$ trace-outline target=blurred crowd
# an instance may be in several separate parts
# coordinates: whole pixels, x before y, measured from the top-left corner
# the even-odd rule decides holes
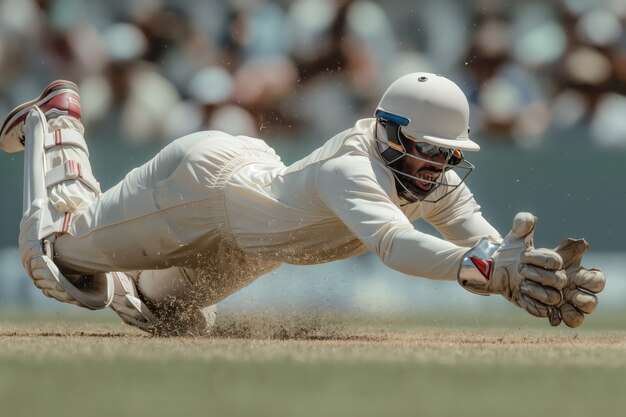
[[[273,144],[307,141],[307,149],[316,146],[338,131],[350,127],[357,118],[370,117],[382,92],[395,78],[412,71],[434,71],[455,80],[469,97],[472,108],[472,133],[480,141],[515,142],[525,147],[545,142],[593,143],[599,146],[626,146],[626,0],[483,1],[441,0],[247,0],[132,0],[0,0],[0,111],[4,114],[14,106],[37,95],[48,82],[61,77],[79,83],[88,136],[106,137],[109,141],[164,142],[197,130],[212,129],[261,137]]]

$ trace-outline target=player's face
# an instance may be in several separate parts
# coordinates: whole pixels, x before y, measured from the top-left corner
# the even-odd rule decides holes
[[[415,177],[418,179],[411,179],[412,183],[417,187],[425,191],[429,191],[442,173],[444,163],[446,162],[447,157],[444,153],[440,153],[432,157],[422,153],[417,149],[414,142],[410,141],[405,141],[405,147],[408,154],[418,157],[420,159],[405,157],[402,160],[402,171],[407,174]]]

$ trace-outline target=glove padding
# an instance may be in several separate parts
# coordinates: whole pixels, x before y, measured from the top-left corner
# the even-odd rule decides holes
[[[560,255],[553,250],[533,248],[533,237],[537,218],[529,213],[518,213],[514,219],[511,231],[498,247],[497,242],[490,241],[490,248],[483,252],[487,259],[480,257],[480,243],[466,254],[459,273],[459,283],[470,291],[482,294],[499,294],[536,317],[548,317],[551,311],[550,307],[559,304],[562,298],[560,290],[566,285],[567,277],[562,269],[563,261]]]
[[[563,267],[568,281],[562,290],[563,300],[556,306],[551,308],[550,322],[555,327],[563,321],[568,327],[577,327],[582,324],[585,314],[589,314],[594,311],[598,303],[598,298],[594,295],[604,289],[606,280],[602,271],[594,268],[588,269],[581,266],[582,255],[590,247],[584,239],[574,239],[570,238],[561,243],[555,250],[563,259]]]
[[[494,262],[492,278],[494,282],[494,288],[502,288],[501,294],[510,301],[536,317],[548,317],[550,310],[549,306],[557,305],[562,299],[560,291],[566,284],[566,276],[562,270],[563,260],[557,252],[548,249],[534,248],[533,238],[537,218],[529,213],[518,213],[514,219],[511,232],[504,239],[500,247],[494,254],[492,258]]]

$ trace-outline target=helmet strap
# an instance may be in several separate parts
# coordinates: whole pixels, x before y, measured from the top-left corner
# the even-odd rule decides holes
[[[387,148],[381,151],[381,155],[387,164],[391,164],[396,162],[406,155],[406,149],[400,140],[399,133],[400,126],[394,122],[380,118],[379,118],[377,122],[380,126],[384,128],[387,141]]]

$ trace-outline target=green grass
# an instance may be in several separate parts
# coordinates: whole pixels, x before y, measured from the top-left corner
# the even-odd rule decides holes
[[[203,415],[212,416],[520,416],[536,415],[597,416],[623,415],[626,403],[626,326],[620,316],[595,316],[579,329],[549,328],[544,322],[518,315],[500,317],[476,315],[461,317],[340,317],[329,315],[293,316],[227,316],[218,323],[217,338],[152,338],[117,323],[110,315],[58,315],[51,317],[2,314],[0,324],[0,416],[139,416]]]

